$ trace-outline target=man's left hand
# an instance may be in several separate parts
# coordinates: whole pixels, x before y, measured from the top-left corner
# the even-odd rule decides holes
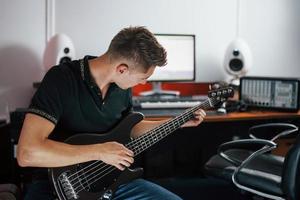
[[[194,127],[199,125],[204,119],[206,115],[205,111],[202,109],[200,109],[194,112],[194,118],[190,120],[180,127]]]

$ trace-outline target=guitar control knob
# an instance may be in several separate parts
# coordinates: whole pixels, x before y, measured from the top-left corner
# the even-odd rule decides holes
[[[112,190],[107,190],[107,192],[106,190],[104,194],[103,194],[101,199],[106,200],[111,200],[113,195],[113,194]]]

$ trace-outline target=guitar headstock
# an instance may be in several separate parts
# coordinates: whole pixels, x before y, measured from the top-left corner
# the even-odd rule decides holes
[[[215,102],[212,103],[215,105],[216,105],[220,103],[222,103],[226,101],[227,101],[227,99],[234,96],[234,89],[231,87],[223,87],[218,89],[212,90],[211,89],[208,93],[208,97]]]

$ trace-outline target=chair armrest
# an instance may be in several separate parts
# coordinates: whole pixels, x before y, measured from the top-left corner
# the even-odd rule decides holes
[[[265,138],[273,141],[281,137],[287,136],[298,131],[298,127],[292,124],[288,123],[267,123],[265,124],[264,124],[253,126],[249,129],[249,137],[255,139],[262,138],[258,136],[257,137],[257,132],[256,134],[254,133],[264,129],[267,131],[270,131],[275,128],[277,129],[281,129],[281,131],[274,133],[270,134],[272,135],[271,138]]]
[[[254,152],[239,165],[234,171],[232,175],[232,180],[235,185],[239,188],[243,190],[257,194],[264,197],[272,199],[284,200],[283,198],[270,194],[263,192],[253,188],[250,188],[241,184],[237,181],[237,175],[246,165],[257,157],[265,153],[270,151],[275,148],[276,148],[276,143],[272,142],[274,141],[268,141],[274,144],[269,146],[266,145],[260,149]]]
[[[241,140],[237,140],[224,143],[220,145],[217,151],[219,156],[228,161],[232,164],[236,166],[240,166],[240,165],[245,162],[240,162],[240,161],[226,154],[226,151],[232,149],[241,149],[252,150],[256,152],[264,148],[264,147],[268,147],[269,150],[276,148],[277,144],[272,141],[261,139],[243,139]],[[252,154],[247,158],[248,159]]]

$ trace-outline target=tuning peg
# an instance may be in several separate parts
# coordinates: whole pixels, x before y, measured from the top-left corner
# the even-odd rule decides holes
[[[215,97],[217,95],[216,92],[211,92],[210,95],[211,97]]]

